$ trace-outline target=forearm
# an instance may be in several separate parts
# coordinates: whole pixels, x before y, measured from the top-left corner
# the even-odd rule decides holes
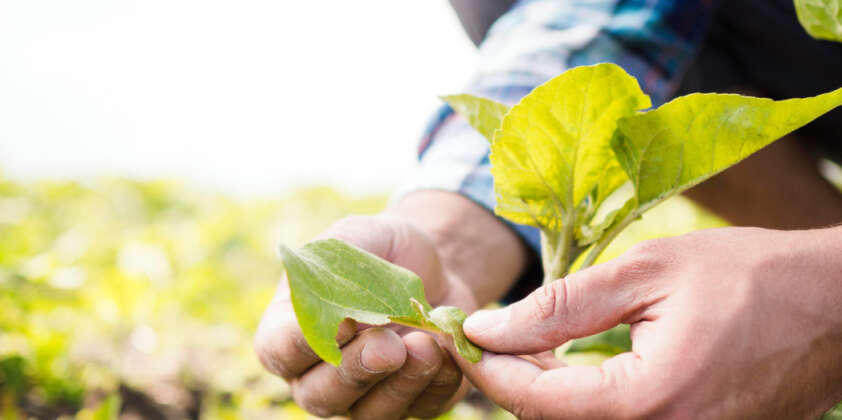
[[[386,213],[404,218],[419,227],[431,237],[439,253],[444,269],[466,284],[480,306],[499,299],[509,290],[527,265],[530,256],[525,245],[512,230],[488,211],[470,200],[456,193],[440,191],[417,191],[401,198],[388,209]]]

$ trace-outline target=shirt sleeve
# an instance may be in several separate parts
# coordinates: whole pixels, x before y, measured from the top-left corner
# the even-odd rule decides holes
[[[651,96],[656,106],[668,99],[676,89],[686,69],[695,56],[713,14],[715,0],[520,0],[493,24],[480,47],[479,70],[465,92],[513,105],[537,86],[572,67],[603,62],[615,62],[639,80],[644,91]],[[443,106],[432,119],[421,141],[418,152],[420,166],[414,177],[398,191],[398,196],[417,190],[431,189],[458,192],[493,212],[495,203],[487,140],[472,128],[448,106]],[[540,252],[540,237],[537,228],[507,222],[535,252]]]

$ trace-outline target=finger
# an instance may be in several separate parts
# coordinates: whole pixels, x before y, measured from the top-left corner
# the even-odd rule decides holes
[[[430,335],[419,332],[413,332],[403,337],[407,353],[406,361],[401,369],[380,382],[376,385],[351,408],[351,418],[356,419],[370,419],[379,420],[400,419],[412,403],[424,390],[428,386],[442,366],[443,354],[438,345]]]
[[[470,388],[463,380],[462,373],[449,353],[443,349],[439,349],[442,356],[442,365],[429,385],[407,409],[406,414],[411,417],[428,418],[437,416],[445,412],[464,396]]]
[[[293,397],[298,404],[312,413],[324,417],[347,413],[351,406],[374,385],[403,366],[406,359],[406,350],[402,340],[394,331],[383,328],[371,328],[365,330],[342,349],[342,364],[338,367],[325,363],[320,363],[292,382]]]
[[[291,379],[300,375],[321,360],[313,351],[307,343],[296,320],[294,312],[290,303],[276,299],[269,305],[262,318],[255,336],[255,350],[261,363],[271,372],[287,380]],[[354,320],[348,319],[340,324],[337,336],[337,341],[340,346],[348,342],[354,337],[357,328]]]
[[[639,359],[630,352],[617,356],[604,363],[602,367],[574,366],[546,370],[520,357],[484,352],[482,360],[475,364],[458,357],[457,362],[470,382],[493,401],[520,419],[555,418],[574,419],[619,418],[621,414],[632,412],[624,391],[629,387],[627,374],[639,370]],[[451,345],[449,351],[455,351]]]
[[[651,277],[648,271],[641,271],[642,263],[633,258],[621,258],[571,275],[538,288],[524,299],[505,308],[491,311],[479,311],[470,316],[464,323],[465,334],[475,343],[481,347],[495,352],[513,354],[532,354],[552,349],[571,339],[588,336],[608,329],[622,322],[628,322],[632,316],[652,302],[655,295],[651,284],[641,280]],[[651,270],[657,266],[652,263]]]
[[[544,370],[548,370],[566,366],[566,364],[555,356],[554,352],[550,351],[540,353],[531,355],[524,355],[518,356],[534,364]]]

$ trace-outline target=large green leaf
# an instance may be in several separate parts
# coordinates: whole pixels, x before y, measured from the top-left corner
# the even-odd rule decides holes
[[[497,198],[496,213],[514,222],[536,226],[549,231],[560,231],[564,221],[575,218],[575,213],[586,198],[599,202],[626,181],[626,177],[613,156],[610,145],[610,140],[620,118],[651,106],[650,99],[641,90],[636,80],[619,67],[611,63],[574,68],[536,88],[509,111],[495,135],[491,147],[491,160]]]
[[[495,131],[499,128],[504,117],[508,113],[509,109],[507,105],[485,98],[475,96],[468,94],[442,96],[441,99],[447,103],[459,114],[466,118],[471,126],[479,132],[491,142],[494,136]]]
[[[336,239],[327,239],[310,242],[297,252],[281,246],[280,251],[289,284],[293,307],[300,327],[307,342],[317,355],[327,362],[338,365],[342,358],[336,338],[339,325],[346,318],[373,325],[383,325],[393,322],[425,329],[453,333],[453,320],[443,314],[434,319],[427,314],[433,309],[425,298],[422,280],[411,271],[390,263],[374,255]],[[474,347],[463,335],[453,334],[458,349]],[[448,314],[455,316],[462,312],[454,307]],[[478,361],[472,353],[469,360]]]
[[[811,36],[815,38],[820,39],[842,42],[842,0],[794,0],[799,21]]]
[[[816,97],[778,101],[730,94],[693,94],[675,99],[655,110],[621,119],[612,144],[618,159],[634,185],[639,214],[663,200],[695,185],[731,166],[765,146],[842,104],[842,88]]]

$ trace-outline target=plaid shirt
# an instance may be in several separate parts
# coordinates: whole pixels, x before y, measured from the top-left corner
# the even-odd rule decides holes
[[[571,67],[606,62],[616,63],[638,79],[644,91],[651,96],[655,107],[668,100],[677,88],[683,74],[696,55],[713,14],[715,0],[520,0],[492,26],[480,47],[480,66],[478,74],[465,91],[509,104],[516,103],[534,88]],[[423,188],[458,192],[492,211],[495,204],[487,141],[446,105],[433,117],[419,148],[420,169],[412,181],[401,190],[400,195]],[[506,222],[536,251],[540,251],[539,231],[535,228]]]

